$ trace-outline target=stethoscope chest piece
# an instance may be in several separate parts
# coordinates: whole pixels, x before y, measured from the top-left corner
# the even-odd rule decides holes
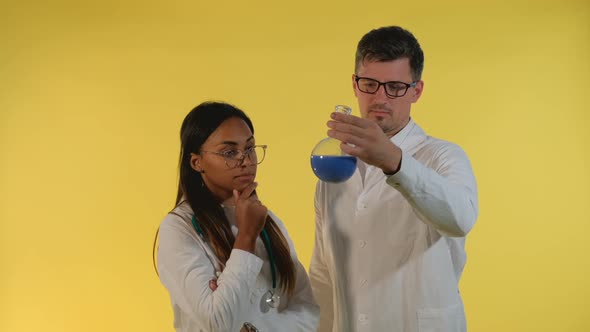
[[[280,303],[280,296],[276,294],[271,290],[269,290],[265,295],[264,300],[265,298],[265,303],[271,308],[278,308]]]
[[[280,304],[280,296],[276,294],[275,294],[273,290],[269,290],[262,294],[262,295],[259,299],[259,309],[261,313],[267,313],[272,311],[274,312],[278,312],[278,308]]]

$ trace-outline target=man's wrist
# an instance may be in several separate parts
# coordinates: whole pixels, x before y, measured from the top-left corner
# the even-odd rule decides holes
[[[391,164],[387,166],[382,168],[383,173],[388,176],[390,176],[396,174],[401,168],[401,161],[402,163],[401,157],[397,163],[393,162],[391,162]]]

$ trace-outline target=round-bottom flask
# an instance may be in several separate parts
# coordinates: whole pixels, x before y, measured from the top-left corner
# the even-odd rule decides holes
[[[311,166],[314,173],[320,180],[333,183],[343,182],[349,179],[355,173],[357,160],[356,157],[348,155],[340,148],[341,141],[329,137],[320,141],[313,149],[311,155]],[[334,111],[348,114],[352,111],[350,107],[343,105],[336,105]]]

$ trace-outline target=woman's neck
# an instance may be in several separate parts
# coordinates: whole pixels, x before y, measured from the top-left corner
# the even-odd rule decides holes
[[[230,197],[226,199],[221,201],[221,205],[225,207],[233,207],[235,206],[235,202],[233,196],[230,196]]]

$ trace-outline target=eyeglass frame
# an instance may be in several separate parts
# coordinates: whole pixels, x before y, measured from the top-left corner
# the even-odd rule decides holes
[[[405,96],[409,88],[413,88],[417,86],[418,81],[415,81],[409,84],[404,82],[398,81],[393,81],[381,82],[377,80],[367,77],[362,77],[355,75],[354,76],[357,87],[361,92],[369,94],[376,94],[379,90],[382,85],[386,95],[390,98],[397,98]],[[402,94],[398,96],[389,94],[387,90],[386,84],[390,84],[388,83],[397,83],[402,84],[406,87],[403,94]],[[358,83],[361,79],[369,80],[377,83],[378,84],[377,88],[374,92],[362,91]]]
[[[229,169],[237,168],[241,166],[245,160],[247,156],[252,163],[253,161],[251,157],[250,158],[250,153],[245,153],[245,151],[237,150],[243,155],[239,158],[231,158],[225,155],[224,156],[224,152],[223,152],[200,150],[200,152],[209,153],[213,154],[218,155],[224,158],[224,162]],[[255,148],[259,147],[263,149],[264,154],[263,158],[255,163],[255,165],[261,164],[265,158],[266,152],[268,145],[255,145],[245,150],[251,150],[253,153]],[[237,161],[237,165],[230,167],[228,163],[228,159],[232,160]]]

